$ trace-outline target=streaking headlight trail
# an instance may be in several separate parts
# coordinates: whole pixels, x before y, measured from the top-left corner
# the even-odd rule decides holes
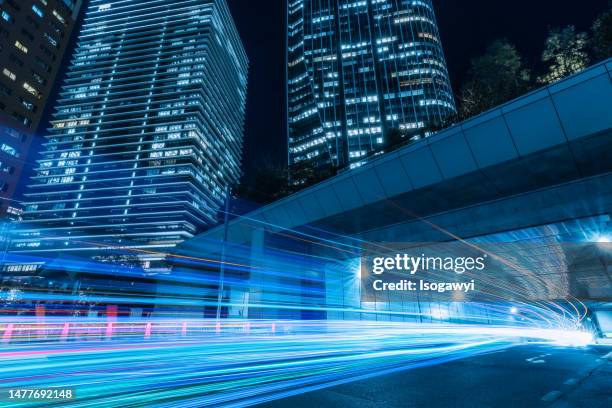
[[[182,320],[162,319],[146,321],[118,320],[110,328],[106,321],[75,319],[60,322],[50,318],[43,327],[32,321],[29,326],[12,324],[9,343],[7,337],[8,323],[3,320],[4,342],[0,347],[0,388],[70,387],[76,390],[76,400],[51,403],[46,406],[79,407],[158,407],[247,406],[348,382],[497,351],[529,342],[557,345],[585,346],[592,340],[589,333],[571,330],[500,326],[436,324],[409,324],[401,322],[333,321],[201,320]],[[31,401],[11,404],[20,407],[34,405]]]

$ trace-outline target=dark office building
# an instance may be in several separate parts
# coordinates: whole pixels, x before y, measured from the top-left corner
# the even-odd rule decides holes
[[[32,140],[38,127],[47,102],[81,5],[81,0],[0,0],[1,17],[0,22],[0,195],[0,217],[7,215],[13,218],[17,217],[21,211],[14,200],[14,196]]]
[[[349,166],[358,167],[367,156],[382,149],[388,142],[389,130],[396,129],[408,137],[425,136],[427,127],[439,122],[456,111],[437,24],[431,0],[288,0],[288,87],[289,164],[311,159],[318,165]]]
[[[125,250],[148,265],[150,259],[159,260],[162,251],[190,238],[203,228],[216,222],[217,213],[225,198],[226,187],[239,181],[240,174],[248,63],[247,57],[225,0],[100,1],[92,0],[88,5],[78,44],[59,98],[44,153],[38,164],[33,184],[28,188],[23,226],[14,244],[17,249],[39,251],[91,251],[104,258],[105,251]]]

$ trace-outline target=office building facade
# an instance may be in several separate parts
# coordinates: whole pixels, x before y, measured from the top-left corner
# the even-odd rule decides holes
[[[216,221],[217,213],[225,199],[227,186],[238,182],[240,173],[248,64],[247,57],[225,0],[104,0],[92,0],[87,7],[84,24],[62,91],[33,184],[29,187],[23,225],[12,246],[19,251],[58,251],[115,251],[120,247],[136,256],[171,248]]]
[[[0,217],[19,218],[22,210],[17,202],[18,198],[16,194],[25,163],[29,157],[29,151],[42,117],[65,52],[81,6],[81,0],[0,0],[0,138]]]
[[[287,71],[289,165],[309,159],[318,166],[332,165],[336,167],[357,166],[369,155],[384,148],[389,142],[390,131],[395,129],[408,137],[423,135],[428,127],[441,122],[456,112],[454,100],[443,51],[431,0],[288,0]]]

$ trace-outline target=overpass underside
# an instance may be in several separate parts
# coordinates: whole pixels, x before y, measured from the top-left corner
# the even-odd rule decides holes
[[[222,259],[229,263],[223,270],[223,315],[230,317],[319,319],[357,319],[502,323],[526,321],[539,313],[547,320],[555,314],[571,315],[579,325],[605,318],[612,307],[611,228],[612,198],[612,87],[609,61],[559,83],[527,95],[372,162],[205,233],[183,244],[175,261],[175,271],[193,271],[194,267],[179,256]],[[436,243],[458,257],[464,248],[493,256],[491,267],[471,277],[479,289],[465,294],[415,291],[364,297],[363,254],[374,246],[384,255],[397,251],[420,251]],[[219,269],[213,266],[204,271],[209,283],[205,291],[213,301],[218,295]],[[469,274],[444,278],[448,281],[465,280]]]
[[[419,215],[396,201],[382,203],[405,215],[404,221],[376,224],[371,221],[378,216],[371,210],[362,215],[346,214],[344,223],[340,215],[332,220],[289,230],[252,221],[252,241],[245,243],[228,240],[226,250],[225,297],[227,317],[311,319],[315,318],[431,322],[442,321],[484,323],[504,323],[509,311],[518,305],[540,304],[546,309],[561,308],[571,314],[577,309],[582,319],[591,316],[595,310],[608,310],[612,296],[611,264],[612,244],[604,241],[611,231],[610,212],[612,205],[612,173],[607,173],[489,201],[426,215]],[[445,281],[476,280],[476,291],[471,293],[407,292],[384,293],[374,299],[364,297],[361,265],[364,248],[379,247],[381,256],[414,251],[419,254],[437,243],[439,256],[462,256],[475,250],[500,258],[487,271],[458,276],[437,271],[437,277]],[[215,301],[218,272],[212,267],[210,273],[209,300]],[[368,230],[355,230],[359,217],[368,217]],[[211,255],[196,249],[185,253],[199,257],[207,257]],[[176,270],[194,268],[177,261]],[[451,195],[453,190],[441,186]]]

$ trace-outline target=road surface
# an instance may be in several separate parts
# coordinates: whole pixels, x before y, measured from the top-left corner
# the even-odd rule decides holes
[[[486,408],[519,408],[540,407],[563,408],[612,408],[612,361],[605,357],[612,349],[582,349],[535,346],[522,346],[490,354],[444,364],[426,367],[355,382],[259,405],[259,408],[332,408],[447,408],[451,407]]]

